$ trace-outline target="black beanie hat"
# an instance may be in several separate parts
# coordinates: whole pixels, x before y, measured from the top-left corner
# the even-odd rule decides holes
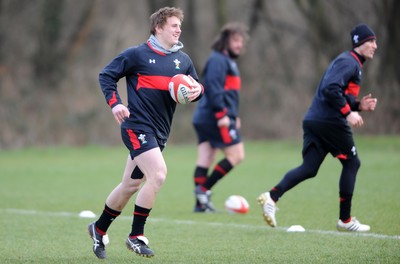
[[[376,39],[376,36],[372,29],[365,24],[358,24],[357,26],[353,28],[351,32],[351,36],[353,48],[355,48],[361,45],[367,41],[372,39]]]

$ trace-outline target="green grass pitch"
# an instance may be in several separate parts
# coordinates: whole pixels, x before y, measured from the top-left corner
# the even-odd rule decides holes
[[[291,141],[245,141],[246,160],[214,187],[212,199],[219,212],[212,214],[196,214],[192,212],[194,203],[192,177],[196,156],[196,145],[168,145],[164,153],[168,168],[168,175],[147,223],[145,233],[156,256],[151,259],[144,259],[127,250],[124,242],[130,230],[133,201],[129,204],[108,231],[111,243],[107,246],[108,260],[97,260],[91,250],[92,243],[85,228],[92,220],[77,217],[81,210],[90,210],[98,215],[102,210],[106,196],[120,182],[127,153],[123,147],[103,147],[91,146],[79,148],[60,147],[11,151],[0,151],[0,263],[400,263],[400,137],[357,137],[356,141],[362,165],[358,175],[353,203],[353,214],[364,223],[371,225],[371,232],[365,234],[339,233],[335,228],[338,216],[338,181],[341,167],[338,161],[328,156],[317,177],[302,183],[284,195],[277,205],[280,209],[277,213],[278,228],[273,229],[265,225],[255,198],[262,192],[267,191],[280,180],[286,171],[295,167],[301,162],[301,142]],[[239,194],[245,197],[250,205],[250,212],[245,215],[228,214],[223,207],[224,200],[231,194]],[[285,230],[292,225],[301,225],[307,230],[302,233],[289,233]]]

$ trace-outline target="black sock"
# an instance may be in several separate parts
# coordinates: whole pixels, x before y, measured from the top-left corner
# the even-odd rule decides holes
[[[340,193],[340,214],[339,218],[344,222],[348,221],[351,217],[351,210],[352,194]]]
[[[273,201],[276,202],[278,201],[282,194],[282,193],[279,188],[278,186],[275,187],[270,190],[270,196]]]
[[[135,208],[133,214],[133,220],[131,233],[129,235],[130,239],[138,236],[143,236],[144,234],[144,227],[148,216],[149,216],[151,209],[144,208],[137,205],[135,205]]]
[[[104,210],[98,220],[96,221],[95,226],[96,226],[98,231],[100,231],[99,233],[103,235],[107,232],[108,229],[111,224],[121,213],[121,211],[117,211],[110,208],[105,204]]]
[[[204,168],[204,167],[197,166],[195,169],[194,176],[194,182],[195,186],[204,184],[206,182],[207,178],[208,168]]]
[[[194,182],[195,186],[204,184],[206,182],[207,178],[208,168],[200,167],[201,166],[196,166],[194,174]],[[196,206],[200,206],[200,202],[196,199]]]
[[[210,189],[223,177],[232,169],[233,169],[233,167],[230,162],[226,159],[222,159],[215,167],[210,176],[207,180],[203,185],[203,187],[209,190]]]

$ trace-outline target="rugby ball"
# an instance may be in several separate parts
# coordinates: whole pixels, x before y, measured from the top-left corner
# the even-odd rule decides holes
[[[245,214],[248,213],[249,209],[249,205],[246,199],[243,197],[239,195],[232,195],[228,197],[225,202],[225,207],[228,212],[233,213]]]
[[[168,85],[170,95],[175,102],[179,104],[186,104],[190,103],[188,96],[192,85],[195,85],[195,80],[190,77],[190,76],[182,74],[177,74],[170,79],[169,86]]]

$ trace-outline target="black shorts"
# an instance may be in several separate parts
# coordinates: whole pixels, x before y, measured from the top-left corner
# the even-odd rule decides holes
[[[121,125],[121,136],[123,141],[125,145],[128,149],[132,160],[137,156],[151,149],[159,147],[162,152],[166,144],[166,140],[160,140],[152,133],[137,131],[132,130],[134,129],[125,128]],[[131,179],[142,179],[144,175],[140,169],[136,166],[131,175]]]
[[[162,152],[166,144],[166,140],[162,140],[157,138],[153,133],[138,131],[134,131],[133,129],[125,128],[121,126],[121,136],[123,141],[125,145],[128,149],[132,160],[137,156],[151,149],[159,147]]]
[[[231,119],[231,123],[229,127],[218,127],[216,123],[205,123],[201,124],[197,123],[193,124],[197,135],[199,144],[208,141],[213,148],[222,148],[237,144],[241,142],[241,139],[239,131],[236,127],[236,123]]]
[[[341,159],[350,159],[357,156],[357,152],[353,138],[352,131],[349,125],[345,124],[336,124],[325,122],[304,120],[303,123],[303,129],[304,133],[303,138],[303,155],[313,143],[318,148],[320,152],[324,154],[331,153],[335,157]]]

